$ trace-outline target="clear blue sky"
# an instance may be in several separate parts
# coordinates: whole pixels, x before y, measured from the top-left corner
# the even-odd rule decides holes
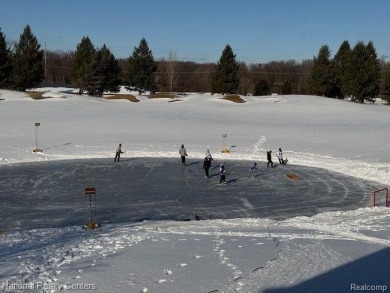
[[[352,47],[359,41],[373,41],[379,57],[386,55],[390,61],[390,0],[330,0],[326,1],[312,0],[197,0],[190,1],[184,0],[20,0],[1,0],[0,27],[7,40],[18,40],[25,25],[29,25],[43,47],[52,50],[75,50],[83,36],[89,36],[96,48],[106,44],[116,57],[129,57],[142,38],[146,39],[156,59],[167,58],[169,51],[176,52],[178,60],[189,60],[197,62],[217,62],[226,44],[230,44],[238,61],[253,63],[294,59],[298,61],[309,59],[316,55],[322,45],[328,45],[334,55],[344,40],[348,40]]]

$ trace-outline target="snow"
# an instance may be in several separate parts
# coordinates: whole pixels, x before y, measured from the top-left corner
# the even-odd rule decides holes
[[[370,187],[384,188],[390,186],[390,138],[388,134],[390,107],[380,104],[362,104],[311,96],[242,97],[247,103],[237,104],[224,100],[218,95],[191,93],[170,104],[168,99],[148,99],[133,92],[141,102],[135,103],[124,100],[109,100],[72,94],[73,88],[44,88],[44,99],[34,100],[23,93],[0,90],[0,181],[4,189],[0,192],[1,205],[0,228],[5,231],[0,237],[0,291],[9,292],[55,292],[63,290],[105,292],[331,292],[389,290],[390,252],[390,215],[386,207],[369,207]],[[259,176],[250,181],[239,174],[244,168],[236,167],[238,182],[228,185],[223,204],[228,211],[239,202],[244,217],[209,219],[198,221],[177,221],[152,217],[142,222],[120,220],[106,223],[96,231],[85,231],[73,224],[50,225],[49,218],[61,219],[55,201],[44,208],[49,215],[40,227],[6,224],[22,202],[15,190],[10,198],[11,186],[23,185],[42,188],[45,184],[62,184],[61,178],[87,171],[90,160],[112,158],[119,142],[126,151],[119,166],[132,170],[132,160],[154,158],[154,163],[144,167],[152,179],[159,166],[159,158],[177,159],[180,145],[185,143],[189,162],[200,161],[209,148],[216,162],[225,161],[228,167],[241,161],[259,162],[264,173],[272,171],[264,167],[266,150],[282,148],[290,163],[272,170],[278,174],[286,170],[298,171],[310,167],[322,168],[351,180],[347,186],[342,178],[332,185],[335,179],[322,172],[311,174],[325,191],[330,205],[335,197],[344,195],[353,202],[355,189],[353,182],[366,193],[360,202],[355,199],[355,204],[317,213],[296,215],[281,218],[253,216],[252,211],[261,203],[249,194],[266,183]],[[61,160],[82,160],[86,167],[64,172],[64,168],[36,175],[33,166],[40,162],[60,164]],[[202,171],[185,177],[195,196]],[[20,192],[27,202],[26,220],[35,195],[44,198],[45,189],[42,194],[27,193],[26,189]],[[44,153],[33,153],[35,142],[35,122],[41,123],[38,129],[38,145]],[[225,132],[231,153],[222,155],[222,136]],[[151,202],[163,209],[167,203],[150,198]],[[241,196],[229,200],[229,187]],[[120,192],[124,185],[111,186],[113,193]],[[154,188],[162,193],[169,187],[161,184]],[[290,207],[299,209],[300,201],[293,199]],[[76,215],[78,210],[71,207],[67,217]],[[224,210],[221,202],[217,202],[212,208]],[[246,191],[242,186],[243,182],[254,185]],[[69,180],[63,188],[73,190]],[[18,168],[27,170],[26,174],[19,173]],[[17,170],[10,179],[10,169]],[[113,168],[101,165],[102,170]]]

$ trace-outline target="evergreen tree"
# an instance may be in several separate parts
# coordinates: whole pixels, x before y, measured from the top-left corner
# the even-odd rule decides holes
[[[363,42],[358,42],[355,46],[352,51],[347,73],[350,83],[348,88],[353,100],[363,104],[365,99],[373,102],[380,91],[380,61],[377,57],[376,51],[372,42],[369,42],[366,47]]]
[[[87,88],[92,79],[94,74],[92,65],[96,51],[96,50],[89,37],[83,37],[81,41],[77,46],[77,47],[73,61],[71,71],[71,80],[73,87],[78,88],[80,96]]]
[[[330,51],[329,46],[325,45],[320,48],[317,58],[315,56],[311,73],[309,80],[309,86],[311,91],[315,94],[321,96],[331,97],[335,97],[335,77],[333,65],[330,59]]]
[[[349,59],[351,56],[351,50],[349,42],[345,40],[340,47],[333,59],[333,61],[335,72],[336,83],[335,87],[337,92],[339,93],[338,98],[343,99],[348,95],[348,89],[350,88],[349,84],[350,82],[348,78],[347,79],[348,74],[347,73],[349,69]]]
[[[269,95],[270,93],[270,87],[267,81],[268,80],[263,79],[259,81],[255,86],[253,95],[256,96],[260,96]]]
[[[12,81],[11,79],[12,75],[11,52],[7,45],[5,38],[0,28],[0,88],[8,88],[12,85]]]
[[[15,52],[12,59],[13,67],[13,84],[15,89],[19,90],[24,91],[28,88],[31,88],[37,85],[43,81],[44,77],[43,54],[43,50],[40,50],[40,45],[37,40],[37,39],[32,33],[31,29],[28,24],[24,29],[23,33],[20,36],[19,42],[15,45]]]
[[[129,65],[128,86],[137,88],[141,95],[143,91],[148,90],[154,92],[157,86],[155,79],[154,74],[157,68],[157,63],[154,59],[152,52],[149,48],[146,39],[142,38],[138,47],[135,47],[132,56],[128,57]]]
[[[387,71],[384,71],[383,76],[384,78],[382,94],[383,92],[383,99],[387,101],[390,105],[390,70],[386,70]]]
[[[211,80],[211,84],[212,92],[225,94],[226,93],[236,93],[240,83],[239,76],[239,65],[235,58],[236,56],[233,51],[230,45],[226,45],[225,49],[223,51],[217,66],[216,72],[212,75]]]
[[[285,81],[285,83],[284,81],[281,87],[281,94],[285,95],[292,94],[292,86],[290,82],[289,81]]]
[[[367,63],[367,70],[366,87],[363,88],[362,96],[370,102],[374,102],[376,98],[380,92],[381,72],[381,68],[380,59],[378,58],[376,50],[372,41],[371,41],[366,45]]]
[[[118,62],[108,48],[104,44],[94,55],[92,66],[93,74],[87,86],[87,90],[90,95],[95,95],[102,96],[105,91],[114,92],[118,92],[120,88],[121,78],[121,69]]]

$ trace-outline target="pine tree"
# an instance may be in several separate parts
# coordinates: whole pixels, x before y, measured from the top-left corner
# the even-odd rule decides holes
[[[367,71],[366,86],[361,94],[362,94],[363,98],[371,102],[374,102],[376,97],[378,96],[380,92],[381,70],[380,60],[377,55],[376,50],[372,41],[370,41],[366,46],[366,53],[368,58]]]
[[[281,87],[281,94],[286,95],[292,94],[292,86],[290,82],[289,81],[285,81],[285,83],[284,81]]]
[[[140,94],[146,90],[153,92],[156,90],[156,83],[155,79],[154,74],[157,68],[157,63],[154,59],[152,52],[149,48],[146,39],[142,38],[138,47],[135,47],[132,56],[129,57],[129,72],[127,80],[128,86],[137,88]]]
[[[263,79],[259,81],[255,86],[253,95],[256,96],[260,96],[269,95],[270,93],[270,87],[267,81],[268,80]]]
[[[90,95],[102,96],[105,91],[114,92],[118,92],[120,88],[121,78],[121,69],[118,62],[108,48],[104,44],[94,55],[92,66],[93,74],[87,85],[87,90]]]
[[[351,83],[347,77],[348,68],[349,64],[349,59],[351,56],[351,50],[349,42],[345,40],[340,47],[333,59],[334,69],[335,69],[336,87],[338,94],[339,92],[338,98],[343,99],[349,94],[348,90],[350,87],[349,83]]]
[[[308,82],[311,91],[315,94],[321,96],[331,97],[335,97],[335,75],[332,61],[330,59],[330,51],[329,46],[325,45],[320,48],[317,58],[314,58],[313,66],[310,77]]]
[[[11,52],[7,45],[5,38],[0,28],[0,88],[8,88],[11,86],[12,82],[12,71],[11,56]]]
[[[388,69],[384,71],[383,76],[384,79],[383,84],[383,91],[382,89],[383,99],[386,100],[390,105],[390,70]]]
[[[40,50],[40,45],[37,40],[37,39],[32,33],[31,29],[28,24],[24,29],[23,33],[20,36],[19,42],[15,45],[15,52],[12,59],[13,67],[13,86],[18,90],[24,91],[28,88],[31,88],[37,85],[43,81],[44,77],[43,54],[43,50]]]
[[[77,47],[72,65],[71,72],[71,80],[73,87],[78,88],[80,95],[86,90],[93,77],[93,71],[92,64],[96,50],[89,37],[83,37],[81,41],[77,46]]]
[[[230,45],[226,45],[225,49],[223,51],[217,66],[216,72],[212,75],[211,80],[211,86],[212,92],[225,94],[226,93],[236,93],[240,83],[239,76],[239,65],[235,59],[236,55],[234,54],[232,49]]]
[[[355,46],[352,51],[347,74],[350,83],[348,88],[353,100],[363,104],[365,99],[373,102],[380,91],[380,61],[377,57],[376,51],[371,41],[366,45],[362,42],[358,42]]]

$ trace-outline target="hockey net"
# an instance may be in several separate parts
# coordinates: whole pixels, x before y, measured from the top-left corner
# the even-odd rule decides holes
[[[383,206],[387,207],[390,205],[390,201],[388,188],[382,188],[384,189],[377,190],[372,193],[372,206]]]

